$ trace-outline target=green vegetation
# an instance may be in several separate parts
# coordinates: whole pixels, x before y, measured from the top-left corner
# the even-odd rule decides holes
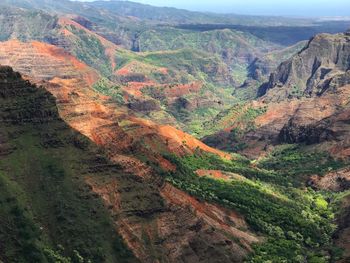
[[[171,114],[183,125],[179,126],[186,132],[198,138],[202,137],[213,132],[214,129],[207,124],[208,120],[212,120],[232,103],[236,101],[234,97],[231,96],[232,90],[229,88],[219,88],[210,84],[205,84],[198,93],[191,94],[184,96],[166,110]],[[193,104],[193,101],[203,101],[203,105],[199,105],[197,108],[195,103],[194,108],[186,106]],[[210,101],[208,101],[208,97],[210,97]]]
[[[116,260],[124,260],[128,262],[132,256],[114,230],[113,224],[102,203],[92,195],[83,178],[75,175],[90,168],[85,163],[91,162],[93,157],[87,153],[88,149],[80,149],[64,142],[68,138],[75,139],[65,131],[65,127],[54,126],[64,132],[60,135],[55,134],[46,135],[53,127],[45,127],[37,133],[38,127],[32,129],[10,143],[20,149],[7,156],[2,158],[0,162],[0,169],[11,172],[0,173],[0,200],[1,204],[0,215],[1,221],[0,232],[1,240],[6,240],[4,257],[11,262],[47,262],[90,262],[112,262]],[[46,136],[51,136],[50,141],[46,143],[37,139]],[[74,260],[83,257],[84,261]],[[79,145],[87,144],[82,141]],[[56,252],[61,248],[62,252]]]
[[[249,101],[257,99],[259,87],[263,84],[263,81],[257,81],[255,82],[248,85],[249,86],[239,87],[235,88],[233,94],[235,97],[241,101]]]
[[[136,61],[140,63],[136,73],[144,74],[158,82],[163,83],[180,83],[184,84],[195,81],[200,81],[224,85],[228,85],[232,80],[226,65],[217,55],[189,48],[179,49],[180,50],[154,52],[134,53],[124,50],[117,50],[115,61],[118,69],[119,69],[131,62]],[[169,69],[168,70],[168,76],[164,76],[164,74],[158,74],[152,69],[162,67]]]
[[[179,126],[185,131],[199,138],[210,131],[204,123],[212,119],[224,109],[238,101],[232,95],[232,87],[228,86],[231,79],[227,72],[226,67],[217,56],[189,49],[182,49],[180,50],[159,52],[133,53],[123,50],[117,50],[116,57],[117,68],[126,67],[130,72],[127,76],[148,78],[159,84],[150,85],[142,89],[142,94],[160,102],[163,113],[153,113],[148,115],[152,120],[159,121],[161,117],[167,116],[171,116],[175,118]],[[187,94],[180,96],[174,101],[171,92],[178,93],[182,87],[177,85],[194,83],[200,86],[198,90],[190,92]],[[163,74],[159,72],[159,68],[166,68],[169,74]]]
[[[92,35],[87,33],[83,30],[79,29],[72,25],[73,26],[67,26],[67,29],[72,32],[75,36],[71,40],[73,43],[72,48],[72,52],[77,58],[93,68],[99,71],[102,75],[106,77],[110,77],[112,73],[113,69],[111,67],[109,58],[105,55],[105,49],[100,40],[96,37]]]
[[[108,96],[115,100],[119,103],[123,103],[123,98],[122,93],[119,86],[118,86],[114,84],[106,78],[101,78],[100,80],[93,85],[93,89],[100,93],[101,94]]]
[[[8,7],[0,7],[0,41],[6,41],[10,39],[15,35],[18,40],[23,41],[29,41],[33,40],[44,41],[53,37],[58,32],[56,27],[58,18],[55,16],[39,11],[35,10],[31,11],[27,10]]]
[[[17,74],[4,67],[1,72],[1,89],[0,104],[2,108],[0,112],[0,120],[2,124],[0,129],[1,147],[0,170],[0,253],[1,260],[5,262],[70,262],[74,263],[103,262],[135,262],[134,257],[117,233],[116,228],[110,214],[101,200],[92,190],[86,179],[97,181],[110,176],[116,177],[120,176],[118,167],[112,166],[97,147],[91,144],[89,140],[76,132],[59,118],[54,98],[44,89],[37,88],[20,79]],[[16,93],[13,93],[13,81],[17,85]],[[20,91],[22,96],[17,96]]]
[[[347,165],[344,161],[336,160],[328,155],[327,153],[302,150],[304,148],[300,145],[282,145],[275,149],[271,154],[264,158],[260,160],[257,164],[258,167],[269,170],[272,170],[282,174],[289,180],[293,181],[294,184],[302,184],[308,176],[317,174],[318,175],[323,175],[328,172],[339,169]]]
[[[232,160],[224,160],[213,155],[204,154],[199,152],[180,158],[172,156],[167,157],[177,165],[177,171],[165,174],[168,181],[177,187],[184,190],[202,200],[218,203],[224,206],[237,210],[244,215],[251,228],[267,237],[266,241],[254,246],[255,251],[247,261],[252,263],[273,262],[301,262],[305,259],[309,262],[328,262],[327,250],[331,248],[331,236],[335,229],[333,224],[335,203],[333,202],[334,198],[328,194],[315,191],[311,189],[300,189],[303,171],[310,174],[323,172],[341,167],[342,164],[322,154],[316,153],[304,153],[302,148],[295,148],[288,150],[282,151],[273,155],[272,159],[278,155],[280,166],[268,166],[268,158],[257,165],[256,161],[252,162],[235,154]],[[244,175],[243,179],[233,178],[229,180],[216,179],[207,177],[199,177],[194,172],[199,169],[218,170]],[[292,174],[285,172],[292,167],[297,167],[296,172]]]
[[[39,261],[43,258],[40,249],[40,231],[38,226],[33,221],[29,213],[20,203],[17,196],[21,194],[18,192],[17,187],[6,178],[2,172],[0,174],[0,216],[1,220],[0,235],[0,239],[8,241],[4,244],[2,244],[2,248],[6,251],[4,256],[7,258],[16,258],[23,261],[28,261],[32,260]],[[9,236],[3,233],[7,227]],[[15,246],[15,241],[17,241],[19,245]]]
[[[205,125],[207,127],[206,132],[201,135],[209,136],[205,138],[205,142],[210,145],[215,146],[217,142],[217,137],[216,139],[215,133],[219,132],[225,129],[231,130],[225,134],[225,144],[223,150],[231,152],[236,152],[245,148],[246,146],[243,140],[244,135],[249,132],[256,130],[255,119],[266,112],[266,108],[264,107],[258,108],[252,107],[249,103],[239,102],[229,109],[222,111],[216,116],[211,120],[206,122]]]
[[[290,92],[289,96],[295,98],[301,98],[303,95],[303,90],[300,88],[296,86],[293,86],[290,91]]]
[[[147,53],[145,53],[141,58],[143,62],[161,67],[165,67],[169,69],[169,74],[175,79],[179,80],[179,83],[187,83],[193,81],[199,81],[215,83],[220,83],[219,78],[228,78],[225,72],[227,66],[216,56],[202,51],[191,49],[179,49],[181,50]],[[228,84],[230,80],[226,80],[221,84]]]
[[[268,42],[266,42],[248,33],[245,33],[241,31],[227,29],[202,31],[190,30],[184,30],[176,28],[166,27],[162,27],[155,30],[144,31],[139,37],[140,43],[140,51],[149,51],[172,50],[187,48],[208,51],[218,54],[228,50],[233,54],[244,48],[254,53],[254,48],[259,49],[264,49],[273,47],[274,45]]]

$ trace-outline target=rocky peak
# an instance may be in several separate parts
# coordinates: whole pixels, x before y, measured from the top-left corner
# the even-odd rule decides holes
[[[304,49],[290,59],[280,65],[275,72],[270,75],[269,81],[261,86],[259,91],[260,95],[266,95],[268,101],[279,101],[290,98],[309,97],[320,96],[326,92],[336,92],[337,88],[344,86],[350,83],[350,37],[349,32],[341,34],[321,34],[317,35],[310,40]]]

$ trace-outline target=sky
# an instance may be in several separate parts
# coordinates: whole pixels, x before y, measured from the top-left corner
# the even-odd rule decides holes
[[[298,16],[350,16],[350,0],[132,0],[133,2],[137,2],[159,6],[167,6],[199,11],[207,11],[225,13],[247,14],[252,15],[265,15]],[[79,0],[82,1],[93,1],[91,0]]]

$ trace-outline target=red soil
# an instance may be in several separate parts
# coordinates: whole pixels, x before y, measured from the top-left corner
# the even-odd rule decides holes
[[[198,176],[202,177],[206,176],[215,178],[216,179],[221,179],[228,180],[231,178],[227,175],[225,175],[223,171],[217,170],[205,170],[199,169],[201,170],[197,170],[196,172]]]

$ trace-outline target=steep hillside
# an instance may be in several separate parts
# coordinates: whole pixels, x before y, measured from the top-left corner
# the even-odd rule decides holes
[[[347,252],[349,245],[349,231],[348,226],[345,222],[348,218],[348,207],[349,175],[348,170],[350,155],[350,129],[349,125],[350,91],[347,77],[349,69],[349,38],[347,33],[334,35],[323,34],[314,37],[304,49],[290,59],[280,65],[275,73],[271,74],[270,81],[262,86],[261,91],[266,94],[256,101],[238,105],[230,110],[219,115],[210,123],[209,127],[215,130],[214,135],[206,136],[203,141],[209,145],[230,151],[240,152],[251,157],[260,157],[254,162],[257,167],[282,172],[284,180],[291,180],[298,184],[310,186],[317,190],[326,191],[331,198],[336,214],[338,229],[333,235],[334,245],[330,258],[331,262],[346,262],[350,259]]]
[[[85,261],[90,260],[97,262],[136,262],[117,232],[117,228],[107,210],[103,205],[102,200],[96,197],[86,180],[88,178],[106,178],[110,177],[119,178],[123,176],[118,166],[111,165],[105,157],[85,138],[73,130],[59,117],[54,98],[46,91],[33,85],[23,79],[9,67],[0,67],[0,156],[0,200],[1,204],[0,215],[0,237],[1,241],[0,260],[7,262],[51,262],[59,260],[63,262],[76,262],[80,258]]]
[[[249,61],[249,56],[253,57],[258,55],[259,51],[264,52],[278,47],[279,46],[272,43],[264,41],[250,34],[239,31],[227,29],[206,31],[202,32],[177,29],[169,27],[161,27],[141,33],[138,39],[138,44],[141,51],[148,51],[171,50],[185,48],[191,48],[203,50],[221,55],[229,62],[234,64],[237,61],[245,62]]]
[[[242,31],[223,28],[216,30],[210,29],[204,31],[193,28],[189,30],[170,26],[156,25],[162,18],[151,20],[142,16],[143,10],[156,9],[162,14],[162,9],[131,3],[118,2],[102,3],[84,3],[65,1],[51,3],[52,1],[11,1],[1,2],[11,6],[0,9],[0,27],[4,28],[1,39],[19,39],[25,41],[42,41],[62,48],[95,70],[106,79],[95,85],[95,90],[103,95],[111,96],[117,102],[127,106],[140,117],[162,124],[168,124],[182,129],[198,138],[208,133],[204,123],[212,120],[221,112],[228,110],[231,105],[241,100],[256,99],[256,89],[282,59],[287,58],[299,50],[300,45],[285,49],[281,46]],[[195,14],[204,18],[207,14],[194,13],[172,9],[177,14]],[[127,16],[136,11],[138,18]],[[136,53],[122,48],[132,49]],[[120,9],[120,14],[115,11]]]
[[[1,56],[0,60],[2,65],[16,65],[18,71],[37,80],[51,81],[52,83],[63,82],[67,85],[78,85],[83,88],[93,84],[99,79],[99,74],[95,71],[62,49],[55,47],[55,46],[35,41],[27,43],[21,42],[17,40],[11,40],[13,41],[1,42],[0,48]]]
[[[350,136],[349,34],[321,34],[310,40],[306,46],[304,41],[315,31],[336,32],[347,22],[318,23],[314,20],[206,14],[170,8],[160,8],[124,1],[108,1],[86,2],[43,0],[3,0],[0,4],[0,52],[0,65],[10,65],[23,76],[6,67],[0,68],[0,176],[0,262],[143,262],[147,263],[210,262],[289,262],[348,262],[348,231]]]
[[[216,134],[205,137],[203,141],[212,146],[227,150],[242,151],[249,155],[257,156],[272,148],[273,145],[277,145],[285,143],[304,143],[316,146],[328,151],[336,156],[343,157],[349,157],[349,137],[347,119],[347,114],[349,107],[349,86],[344,86],[335,93],[317,98],[307,98],[287,100],[279,102],[271,102],[267,103],[263,101],[248,103],[242,107],[239,105],[231,110],[218,117],[209,127],[215,127]]]

